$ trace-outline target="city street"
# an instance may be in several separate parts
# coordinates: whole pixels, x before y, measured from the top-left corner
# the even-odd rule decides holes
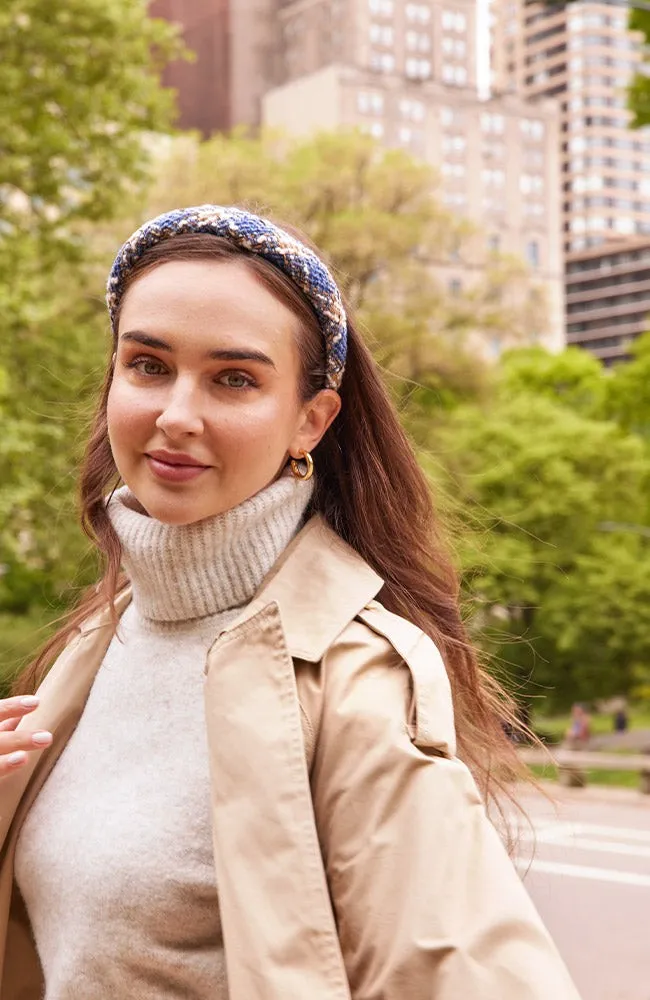
[[[541,795],[525,793],[521,800],[535,827],[535,838],[521,823],[518,862],[527,887],[570,970],[584,1000],[650,1000],[650,798],[636,793],[592,788],[571,790],[550,786],[556,803],[547,802]]]

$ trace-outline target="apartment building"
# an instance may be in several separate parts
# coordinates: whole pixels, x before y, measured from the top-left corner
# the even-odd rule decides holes
[[[606,366],[628,359],[630,345],[642,333],[650,329],[650,240],[635,240],[624,244],[612,243],[568,256],[566,266],[567,322],[567,343],[583,347],[602,360]]]
[[[441,197],[451,210],[473,221],[480,233],[465,261],[450,262],[444,277],[455,291],[471,285],[494,252],[509,253],[526,261],[543,292],[548,312],[543,329],[531,330],[531,338],[559,350],[564,344],[563,298],[559,208],[558,114],[554,101],[541,102],[533,109],[517,93],[486,100],[479,99],[477,13],[475,0],[311,0],[289,0],[281,5],[284,78],[262,98],[262,118],[268,124],[299,135],[339,127],[359,127],[386,145],[403,148],[439,169]]]
[[[643,36],[628,29],[628,7],[589,0],[566,4],[525,4],[520,0],[495,0],[493,7],[492,65],[494,91],[501,94],[516,93],[533,102],[554,97],[560,104],[560,187],[563,245],[566,257],[567,340],[585,347],[608,363],[624,358],[630,341],[646,324],[647,296],[638,281],[637,253],[650,236],[650,132],[631,130],[626,88],[644,61]],[[608,282],[616,277],[616,289],[610,289]],[[597,302],[602,282],[602,303]]]
[[[552,97],[560,102],[561,121],[562,223],[566,253],[588,249],[612,239],[650,235],[650,134],[630,130],[631,113],[627,110],[626,86],[643,61],[643,37],[627,29],[628,8],[607,3],[581,2],[567,5],[515,4],[508,0],[499,44],[495,46],[495,72],[497,89],[514,90],[529,100]]]

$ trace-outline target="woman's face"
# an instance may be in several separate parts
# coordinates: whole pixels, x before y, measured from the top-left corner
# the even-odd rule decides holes
[[[188,524],[231,509],[257,493],[279,475],[289,457],[314,448],[340,409],[339,394],[325,389],[305,404],[299,399],[298,321],[292,312],[276,299],[241,262],[198,261],[165,262],[136,280],[126,293],[121,308],[114,371],[107,409],[109,439],[118,472],[150,516],[170,524]]]

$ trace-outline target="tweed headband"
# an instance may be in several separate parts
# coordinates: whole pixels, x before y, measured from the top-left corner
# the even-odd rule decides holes
[[[123,295],[125,278],[133,264],[150,247],[176,235],[196,233],[210,234],[225,238],[241,249],[261,256],[287,275],[309,300],[317,317],[323,335],[326,352],[326,388],[339,389],[344,371],[347,348],[347,330],[346,317],[338,287],[328,269],[312,250],[269,221],[241,209],[207,204],[168,212],[145,223],[123,245],[116,256],[108,278],[106,299],[112,324]]]

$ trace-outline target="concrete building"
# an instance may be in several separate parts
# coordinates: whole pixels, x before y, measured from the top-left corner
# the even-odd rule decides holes
[[[493,101],[480,101],[470,88],[453,89],[432,81],[413,83],[394,73],[378,74],[370,70],[334,64],[268,91],[263,100],[263,117],[268,124],[299,135],[341,127],[359,127],[387,145],[404,148],[440,170],[442,199],[452,210],[476,222],[479,234],[472,244],[469,259],[449,262],[444,275],[453,291],[460,292],[474,283],[490,255],[498,252],[518,256],[528,263],[536,284],[543,290],[546,307],[545,326],[530,331],[530,338],[558,351],[564,345],[562,264],[558,199],[557,116],[553,103],[531,108],[515,96]]]
[[[561,120],[561,184],[563,237],[566,253],[580,252],[610,241],[624,241],[650,235],[650,136],[646,130],[630,131],[631,114],[626,108],[626,86],[643,61],[643,36],[627,29],[628,8],[589,0],[563,5],[524,4],[519,0],[498,0],[494,8],[493,82],[496,93],[516,93],[531,101],[552,97],[559,101]]]
[[[229,129],[238,124],[259,125],[262,94],[280,78],[278,56],[281,48],[280,25],[278,14],[282,0],[152,0],[149,10],[152,16],[163,18],[178,25],[186,45],[194,54],[193,61],[178,61],[165,68],[162,83],[177,90],[179,114],[177,124],[182,129],[197,129],[206,137],[217,131]]]
[[[585,348],[608,365],[628,358],[630,345],[638,335],[650,329],[650,240],[635,240],[624,245],[612,244],[568,256],[566,264],[567,320],[567,342]]]
[[[299,135],[340,127],[360,127],[386,145],[404,148],[440,170],[442,198],[452,211],[473,221],[481,233],[479,246],[475,240],[470,260],[451,262],[445,278],[456,291],[471,284],[495,250],[526,260],[543,291],[548,319],[539,330],[531,330],[531,338],[558,350],[564,345],[563,292],[559,205],[558,109],[553,101],[541,102],[533,108],[517,93],[482,101],[479,97],[477,7],[474,0],[436,0],[290,0],[281,4],[282,44],[278,85],[268,90],[262,101],[263,122]]]
[[[650,130],[630,130],[631,113],[627,108],[626,88],[644,60],[643,36],[628,29],[628,9],[624,5],[586,0],[564,5],[525,4],[522,0],[494,0],[492,10],[492,83],[495,94],[519,94],[532,103],[552,97],[559,102],[562,230],[566,262],[567,341],[587,349],[608,364],[627,358],[630,342],[649,325],[650,298],[642,285],[648,279],[647,256],[650,243]]]

